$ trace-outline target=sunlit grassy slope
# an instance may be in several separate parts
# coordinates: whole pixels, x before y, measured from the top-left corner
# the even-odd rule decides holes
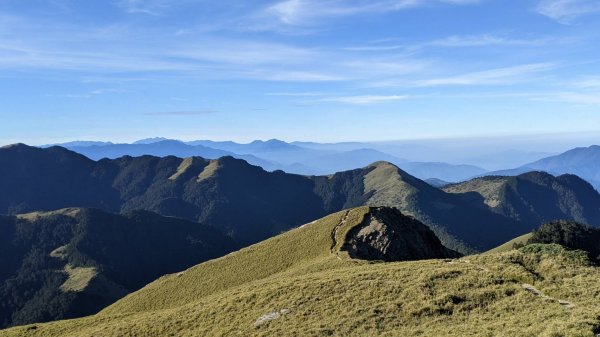
[[[532,233],[528,233],[507,242],[501,245],[486,252],[485,254],[500,253],[506,252],[514,249],[515,247],[516,246],[521,245],[525,245],[530,238],[532,237]]]
[[[198,265],[182,273],[165,276],[109,307],[98,315],[81,319],[26,326],[0,332],[1,336],[304,336],[593,336],[598,328],[600,313],[600,273],[597,268],[588,265],[581,254],[566,251],[559,246],[528,246],[522,249],[486,255],[477,255],[455,260],[435,260],[387,263],[351,260],[340,248],[350,228],[361,222],[370,209],[364,207],[337,213],[224,257]],[[541,294],[522,288],[526,283],[534,286]],[[336,226],[347,216],[347,220],[335,231]],[[337,233],[334,246],[332,232]]]

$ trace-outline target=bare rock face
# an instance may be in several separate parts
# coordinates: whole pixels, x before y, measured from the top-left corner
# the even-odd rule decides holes
[[[404,215],[397,208],[384,207],[372,208],[361,224],[351,229],[347,236],[346,241],[341,249],[348,252],[351,258],[366,260],[381,260],[386,262],[449,258],[460,257],[460,254],[443,246],[435,234],[425,225],[419,221]]]

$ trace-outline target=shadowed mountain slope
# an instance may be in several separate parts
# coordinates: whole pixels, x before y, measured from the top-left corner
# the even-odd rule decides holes
[[[237,248],[230,238],[223,235],[212,227],[179,219],[163,217],[150,212],[138,211],[122,215],[116,215],[93,209],[70,208],[51,212],[38,212],[14,216],[0,216],[0,254],[2,261],[0,268],[0,327],[76,317],[93,314],[130,292],[138,289],[161,275],[181,270],[203,261],[223,255]]]
[[[278,171],[271,173],[242,161],[227,156],[214,161],[196,157],[183,159],[170,156],[162,158],[148,156],[136,157],[122,157],[114,160],[106,159],[95,162],[83,156],[59,147],[40,149],[23,145],[0,149],[0,164],[4,173],[0,178],[0,213],[16,214],[39,210],[46,211],[68,207],[93,207],[115,212],[125,212],[138,209],[153,211],[163,215],[179,217],[210,224],[246,243],[256,242],[320,216],[327,214],[320,197],[313,193],[314,184],[307,178]]]

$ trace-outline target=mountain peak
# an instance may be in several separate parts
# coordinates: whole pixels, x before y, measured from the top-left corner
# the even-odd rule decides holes
[[[250,143],[251,144],[289,144],[281,140],[274,138],[264,141],[262,140],[255,140]]]
[[[394,168],[398,168],[397,166],[389,162],[385,161],[377,161],[367,166],[367,168],[373,167],[376,168],[388,168],[392,167]]]
[[[134,144],[150,144],[164,141],[171,140],[173,140],[163,137],[154,137],[150,138],[147,138],[138,140],[133,143]]]
[[[10,144],[0,147],[0,149],[32,149],[35,147],[27,145],[23,143],[13,143],[15,144]]]
[[[270,139],[265,141],[261,140],[256,140],[244,145],[249,149],[253,151],[264,152],[278,151],[287,150],[293,150],[300,149],[300,147],[293,145],[281,140],[275,139]]]

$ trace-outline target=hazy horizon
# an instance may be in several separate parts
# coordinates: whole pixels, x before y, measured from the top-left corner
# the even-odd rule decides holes
[[[376,150],[388,155],[401,159],[417,162],[442,162],[450,164],[465,164],[474,165],[490,171],[515,168],[533,161],[565,152],[574,148],[591,146],[600,144],[600,132],[582,132],[572,133],[529,134],[469,137],[414,139],[394,140],[367,142],[356,141],[334,142],[329,143],[313,142],[327,147],[319,146],[315,149],[321,150],[328,149],[336,151],[347,151],[364,148]],[[64,142],[37,144],[27,144],[34,146],[65,145],[74,146],[68,143],[80,141],[89,142],[93,141],[108,142],[115,144],[131,144],[137,141],[155,138],[161,138],[186,142],[191,142],[201,140],[218,141],[233,141],[229,139],[212,139],[165,137],[159,136],[140,138],[131,138],[125,141],[117,141],[113,139],[68,139]],[[299,140],[277,139],[289,143],[311,143],[311,140]],[[258,140],[266,141],[277,138],[264,138],[247,141],[237,141],[238,144],[246,144]],[[217,148],[221,147],[208,144],[204,146]]]

